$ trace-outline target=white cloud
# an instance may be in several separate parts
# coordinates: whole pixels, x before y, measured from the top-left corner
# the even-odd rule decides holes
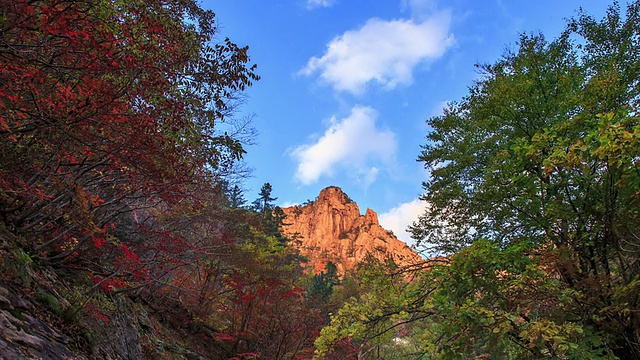
[[[388,21],[376,18],[371,19],[360,29],[348,31],[332,40],[328,45],[325,54],[321,57],[312,57],[299,73],[309,76],[319,72],[321,81],[330,84],[336,91],[346,91],[358,94],[362,92],[368,83],[375,82],[388,89],[392,89],[401,84],[410,84],[413,79],[413,70],[418,65],[440,58],[454,42],[454,36],[449,33],[450,17],[449,12],[439,12],[421,22],[407,19],[392,20]]]
[[[387,162],[394,158],[397,145],[394,132],[376,128],[377,111],[369,107],[357,106],[351,109],[350,116],[340,120],[332,118],[329,127],[318,141],[312,144],[301,145],[292,150],[290,154],[298,163],[295,177],[305,185],[316,182],[321,176],[332,176],[337,168],[341,168],[348,172],[355,173],[362,176],[365,185],[370,185],[375,179],[378,173],[378,168],[368,165],[371,160]]]
[[[299,205],[300,204],[295,202],[289,201],[285,201],[285,202],[279,205],[282,208],[286,208],[291,207],[297,205]]]
[[[392,230],[399,239],[410,245],[414,244],[416,242],[411,237],[410,233],[406,231],[408,226],[417,221],[419,216],[425,211],[427,204],[423,201],[417,199],[406,203],[403,203],[396,207],[395,207],[384,213],[379,214],[379,221],[382,227],[389,230]]]
[[[320,7],[329,7],[333,5],[335,1],[333,0],[307,0],[307,9],[312,9]]]

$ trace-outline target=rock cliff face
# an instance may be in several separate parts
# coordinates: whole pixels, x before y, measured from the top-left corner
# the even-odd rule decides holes
[[[365,215],[361,215],[358,205],[353,201],[338,187],[329,187],[322,190],[316,201],[300,206],[298,205],[282,209],[287,216],[283,230],[285,234],[294,239],[293,243],[308,260],[315,273],[323,270],[327,261],[331,261],[337,265],[339,272],[352,269],[369,255],[383,261],[391,257],[397,265],[408,265],[421,261],[420,256],[401,241],[390,231],[386,230],[380,226],[377,215],[373,210],[367,209]]]

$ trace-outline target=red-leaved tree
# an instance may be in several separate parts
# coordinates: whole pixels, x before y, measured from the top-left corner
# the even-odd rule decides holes
[[[196,184],[204,184],[223,172],[244,153],[241,143],[224,132],[220,126],[232,110],[236,95],[258,78],[248,63],[247,48],[240,48],[228,40],[212,44],[217,34],[213,13],[200,9],[193,0],[155,0],[145,1],[1,0],[0,35],[0,221],[23,240],[20,246],[35,258],[50,262],[72,262],[87,267],[97,275],[97,285],[112,289],[124,284],[115,277],[114,269],[130,268],[127,273],[142,278],[146,276],[132,245],[140,247],[140,241],[124,235],[120,228],[143,224],[138,217],[191,200]],[[110,262],[94,260],[106,257]]]

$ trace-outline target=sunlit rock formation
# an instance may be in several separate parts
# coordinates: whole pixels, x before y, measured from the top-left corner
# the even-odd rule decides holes
[[[376,212],[367,208],[365,215],[361,215],[358,205],[352,200],[338,187],[331,186],[322,190],[315,201],[282,209],[287,217],[282,231],[293,239],[293,243],[309,261],[309,266],[316,272],[323,270],[327,261],[331,261],[337,265],[339,272],[352,269],[369,255],[382,261],[392,258],[395,263],[400,266],[414,264],[421,260],[419,255],[396,237],[392,232],[385,229],[380,226]]]

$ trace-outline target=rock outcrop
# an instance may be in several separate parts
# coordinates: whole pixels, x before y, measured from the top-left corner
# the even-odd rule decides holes
[[[392,258],[395,263],[401,266],[413,264],[421,261],[420,256],[392,233],[380,226],[377,214],[372,209],[367,209],[365,215],[361,215],[360,210],[356,202],[352,201],[340,188],[334,186],[323,189],[320,193],[316,201],[283,209],[287,217],[282,231],[291,238],[294,244],[304,256],[308,258],[310,266],[316,273],[324,269],[325,264],[330,261],[336,264],[339,272],[343,273],[354,268],[359,263],[365,260],[368,255],[382,261]]]
[[[33,359],[62,360],[72,359],[83,360],[87,357],[74,354],[69,348],[72,340],[58,329],[51,327],[40,319],[34,314],[37,306],[42,304],[34,304],[18,296],[15,292],[4,286],[0,286],[0,359],[11,360]]]

